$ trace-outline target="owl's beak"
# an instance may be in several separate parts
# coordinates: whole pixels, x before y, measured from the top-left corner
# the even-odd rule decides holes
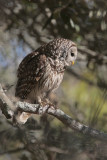
[[[72,61],[72,65],[74,65],[74,61]]]

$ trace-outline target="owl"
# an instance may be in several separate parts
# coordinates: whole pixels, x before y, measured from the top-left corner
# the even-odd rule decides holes
[[[73,65],[76,59],[77,55],[77,47],[75,43],[70,40],[61,38],[57,38],[50,42],[41,46],[41,47],[37,49],[33,52],[27,55],[22,61],[19,66],[17,76],[18,79],[16,87],[15,96],[19,98],[20,98],[21,101],[25,101],[31,103],[39,103],[49,96],[50,93],[55,91],[59,86],[62,81],[64,73],[64,69],[65,70],[67,66],[69,66]]]

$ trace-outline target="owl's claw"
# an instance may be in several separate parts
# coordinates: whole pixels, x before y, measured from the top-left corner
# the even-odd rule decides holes
[[[46,99],[43,101],[41,101],[40,105],[43,107],[48,106],[48,108],[52,108],[57,109],[57,106],[56,106],[52,103],[48,100],[50,99]]]
[[[39,102],[39,105],[42,107],[46,106],[48,104],[44,101],[40,101],[42,102]]]

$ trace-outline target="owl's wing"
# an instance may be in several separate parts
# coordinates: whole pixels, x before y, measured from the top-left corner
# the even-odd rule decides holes
[[[46,56],[35,51],[36,52],[33,52],[25,57],[20,64],[18,70],[18,75],[17,73],[18,81],[16,87],[16,89],[15,96],[20,97],[22,99],[26,99],[28,94],[32,91],[33,88],[39,80],[44,72],[45,67],[46,63]]]

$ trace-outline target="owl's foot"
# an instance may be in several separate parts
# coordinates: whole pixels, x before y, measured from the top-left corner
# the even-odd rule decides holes
[[[44,101],[41,101],[40,105],[43,107],[48,106],[48,108],[52,108],[57,109],[57,105],[56,107],[53,103],[51,103],[49,99],[45,99]]]

